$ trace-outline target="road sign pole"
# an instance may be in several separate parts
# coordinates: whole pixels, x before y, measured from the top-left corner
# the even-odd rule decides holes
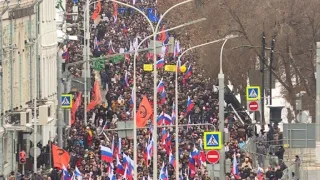
[[[219,84],[219,131],[224,134],[224,121],[225,123],[224,116],[224,103],[225,105],[224,96],[224,74],[220,73],[218,74]],[[225,179],[225,165],[224,167],[225,159],[225,152],[223,147],[220,151],[220,156],[221,154],[220,161],[220,179],[223,180]],[[222,56],[221,53],[220,56]],[[222,137],[223,139],[225,138],[223,137]]]
[[[37,173],[37,159],[36,154],[37,150],[36,152],[37,144],[37,132],[38,134],[37,126],[38,126],[36,117],[37,117],[35,113],[34,118],[35,116],[34,121],[34,133],[33,131],[34,137],[33,136],[34,140],[33,144],[34,150],[34,163],[33,172],[36,173]]]
[[[261,80],[261,112],[260,117],[261,119],[262,129],[264,129],[265,122],[264,113],[264,102],[265,94],[264,96],[265,84],[265,79],[264,75],[265,67],[265,43],[266,45],[265,40],[265,34],[263,31],[262,38],[262,48],[260,64]]]
[[[22,173],[24,176],[25,172],[25,166],[26,165],[22,164]]]
[[[57,92],[58,100],[57,113],[57,117],[58,135],[58,143],[59,147],[63,148],[63,131],[64,121],[62,117],[63,117],[62,105],[61,101],[62,93],[62,52],[59,50],[57,53],[57,65],[58,63],[57,72]]]

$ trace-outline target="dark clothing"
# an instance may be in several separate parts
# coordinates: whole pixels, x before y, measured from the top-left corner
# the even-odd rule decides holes
[[[275,176],[277,179],[281,179],[283,175],[283,172],[279,169],[275,172]]]
[[[278,151],[276,152],[276,156],[278,156],[278,160],[279,159],[283,160],[284,153],[285,151],[283,147],[280,147]]]

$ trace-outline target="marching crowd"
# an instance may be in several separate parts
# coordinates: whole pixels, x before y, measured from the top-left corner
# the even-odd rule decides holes
[[[155,55],[149,52],[140,52],[137,56],[137,80],[136,99],[133,99],[133,54],[126,55],[119,61],[106,61],[101,68],[91,67],[92,73],[93,87],[91,91],[92,101],[88,107],[88,124],[84,125],[84,107],[80,92],[74,92],[74,101],[80,105],[75,111],[70,132],[65,149],[70,155],[69,166],[64,169],[54,169],[51,174],[51,179],[69,178],[74,177],[89,179],[132,179],[132,163],[134,150],[138,151],[138,179],[152,179],[152,148],[158,148],[158,171],[160,179],[175,179],[174,169],[179,168],[179,179],[213,179],[208,173],[206,160],[203,148],[203,131],[215,131],[222,120],[218,120],[218,103],[216,85],[210,78],[202,76],[202,69],[196,64],[197,54],[192,52],[184,56],[179,64],[178,88],[179,92],[179,114],[175,114],[174,107],[175,79],[174,73],[164,70],[164,64],[176,64],[178,54],[185,50],[179,46],[181,38],[168,33],[161,33],[157,40],[163,43],[162,52]],[[137,49],[147,48],[150,41],[146,41],[141,47],[137,47],[138,43],[152,32],[143,16],[131,9],[122,7],[111,2],[102,1],[95,6],[101,6],[100,11],[91,6],[92,15],[90,24],[91,40],[90,44],[92,56],[96,57],[130,51]],[[225,144],[226,158],[230,162],[226,168],[226,179],[263,179],[263,172],[254,170],[250,155],[243,150],[246,140],[251,134],[247,126],[243,125],[235,119],[233,113],[229,113],[225,120],[225,131],[230,138]],[[138,106],[145,97],[152,108],[154,100],[158,105],[158,125],[172,125],[177,117],[180,124],[187,125],[179,129],[179,134],[174,134],[172,127],[158,128],[158,139],[152,139],[153,126],[151,121],[146,122],[145,129],[139,129],[137,133],[138,143],[138,149],[133,149],[133,137],[120,138],[116,131],[110,130],[117,128],[117,123],[121,121],[132,121],[132,105],[135,100]],[[67,41],[64,50],[67,55],[63,57],[67,63],[82,60],[81,41]],[[157,56],[157,63],[158,73],[159,84],[157,88],[158,99],[153,99],[153,73],[144,69],[144,64],[152,64],[153,56]],[[156,0],[137,0],[135,6],[143,9],[148,14],[151,10],[153,14],[150,18],[156,21]],[[68,23],[80,23],[83,19],[83,13],[79,13],[76,19],[71,16],[66,17]],[[73,66],[66,70],[71,72],[76,76],[81,76],[82,66]],[[102,158],[102,146],[111,151],[111,161]],[[179,165],[174,164],[175,143],[179,143]],[[71,0],[67,0],[66,12],[71,13],[75,2]],[[80,0],[77,4],[79,8],[79,12],[83,12],[84,1]],[[176,39],[172,45],[167,45],[170,36]],[[132,4],[132,0],[120,0],[126,3]],[[179,136],[179,142],[175,142],[174,137]],[[79,31],[80,39],[83,32]],[[161,24],[163,30],[166,24]]]

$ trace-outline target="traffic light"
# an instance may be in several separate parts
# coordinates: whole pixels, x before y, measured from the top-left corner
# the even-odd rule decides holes
[[[25,151],[20,151],[19,154],[19,163],[21,164],[25,164],[26,162],[26,155]]]

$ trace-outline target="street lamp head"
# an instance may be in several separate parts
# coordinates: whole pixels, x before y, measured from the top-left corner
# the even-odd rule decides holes
[[[224,38],[226,39],[230,39],[239,37],[239,35],[235,35],[232,34],[228,35]]]

